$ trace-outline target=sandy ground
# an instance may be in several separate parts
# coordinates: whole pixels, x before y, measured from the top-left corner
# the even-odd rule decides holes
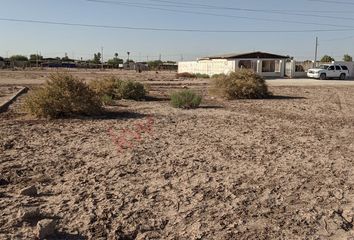
[[[207,98],[202,107],[196,110],[181,110],[170,107],[168,101],[149,101],[141,102],[123,101],[117,106],[110,108],[110,114],[95,119],[87,118],[56,120],[34,120],[20,111],[22,97],[7,112],[0,115],[0,239],[32,239],[36,221],[43,218],[52,218],[56,220],[58,233],[53,239],[350,239],[354,237],[353,223],[354,209],[354,118],[354,86],[272,86],[271,90],[276,98],[264,100],[220,101]],[[143,133],[140,141],[130,141],[132,146],[119,153],[109,131],[111,127],[119,137],[125,129],[133,130],[137,124],[145,124],[150,115],[153,120],[152,131]],[[19,195],[20,189],[33,185],[37,187],[39,194],[33,197]],[[40,209],[40,214],[25,222],[18,214],[34,208]],[[168,86],[162,83],[152,86],[154,93],[167,94]],[[193,87],[205,94],[206,86],[197,82]]]

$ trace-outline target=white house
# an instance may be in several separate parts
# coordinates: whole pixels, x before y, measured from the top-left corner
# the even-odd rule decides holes
[[[267,77],[284,77],[285,71],[285,63],[288,57],[269,53],[261,52],[250,52],[252,53],[236,54],[229,54],[225,55],[213,56],[201,58],[196,61],[186,61],[178,63],[178,73],[182,73],[186,72],[196,74],[207,74],[211,76],[217,74],[228,74],[239,69],[252,69],[256,72],[262,76]]]

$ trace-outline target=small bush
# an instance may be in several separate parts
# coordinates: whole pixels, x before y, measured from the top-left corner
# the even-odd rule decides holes
[[[90,88],[96,93],[100,96],[101,99],[104,104],[111,104],[114,100],[118,100],[122,98],[120,93],[119,91],[123,82],[123,81],[115,77],[110,77],[102,80],[94,80],[89,83]]]
[[[101,101],[97,95],[82,81],[69,74],[63,73],[51,74],[44,86],[37,89],[28,95],[24,102],[24,107],[26,111],[38,117],[46,117],[55,118],[79,114],[88,115],[95,115],[100,113],[102,109]]]
[[[138,82],[132,81],[125,81],[118,79],[114,77],[110,77],[102,80],[95,80],[90,83],[90,87],[99,95],[102,101],[106,104],[111,104],[114,100],[127,99],[137,100],[141,100],[145,98],[148,91],[147,90],[144,85]]]
[[[196,78],[197,77],[196,74],[189,73],[187,72],[183,72],[185,73],[180,73],[176,74],[176,77],[179,78]]]
[[[109,95],[102,95],[104,96],[100,96],[100,98],[103,104],[108,105],[113,105],[114,103],[113,97]]]
[[[121,98],[126,99],[138,100],[137,101],[144,99],[146,97],[147,91],[144,85],[138,82],[132,81],[128,80],[130,81],[123,81],[118,92],[119,92]]]
[[[223,74],[215,74],[210,77],[212,78],[217,78],[224,77],[227,75]]]
[[[202,74],[198,73],[194,75],[198,78],[209,78],[211,77],[207,74]]]
[[[188,109],[200,107],[199,106],[202,100],[202,97],[191,90],[182,90],[177,92],[176,92],[171,95],[171,104],[173,107],[180,108]]]
[[[254,72],[250,70],[238,70],[240,71],[234,72],[227,76],[223,76],[213,79],[210,91],[211,94],[229,99],[243,99],[264,98],[268,97],[271,93],[269,91],[264,79],[260,76]]]

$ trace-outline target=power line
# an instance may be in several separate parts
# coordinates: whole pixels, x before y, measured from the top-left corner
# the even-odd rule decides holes
[[[347,37],[338,38],[328,39],[323,40],[321,41],[328,42],[338,41],[352,39],[354,38],[354,36],[349,36]]]
[[[195,14],[200,15],[223,17],[242,19],[273,22],[282,23],[290,23],[294,24],[313,25],[320,26],[335,27],[339,27],[350,28],[353,26],[343,25],[332,24],[320,23],[309,22],[297,21],[285,20],[275,19],[263,18],[249,17],[243,16],[229,15],[213,13],[200,12],[196,11],[180,10],[171,9],[156,7],[151,7],[144,5],[139,5],[125,2],[121,2],[105,0],[87,0],[85,1],[107,4],[113,4],[139,8],[148,9],[152,9],[165,11],[179,13]]]
[[[186,32],[209,33],[299,33],[330,32],[339,32],[354,31],[354,28],[330,29],[318,29],[296,30],[217,30],[213,29],[209,30],[205,29],[190,29],[168,28],[142,27],[118,26],[109,25],[89,24],[80,23],[58,22],[54,21],[34,20],[26,19],[4,18],[0,18],[0,21],[12,22],[27,23],[37,24],[58,25],[66,26],[83,27],[94,28],[117,29],[136,30],[149,31],[153,31],[176,32]]]
[[[162,0],[148,0],[146,1],[154,2],[158,2],[159,4],[155,4],[151,3],[149,4],[138,2],[133,2],[131,1],[127,2],[117,1],[107,0],[106,2],[118,3],[137,4],[151,6],[156,6],[160,7],[162,6],[166,7],[187,8],[185,7],[192,8],[198,8],[215,10],[216,9],[224,10],[247,11],[251,11],[273,13],[290,13],[288,12],[297,13],[302,13],[306,12],[311,13],[354,13],[351,11],[339,11],[327,10],[329,11],[323,10],[307,10],[301,9],[303,10],[285,9],[257,9],[241,8],[229,7],[212,5],[200,4],[185,2],[181,2]],[[326,16],[320,16],[323,17],[328,17]],[[89,1],[91,0],[86,0]],[[313,15],[308,15],[311,16]]]
[[[320,2],[326,3],[339,4],[350,5],[354,5],[354,3],[352,2],[340,1],[324,0],[309,0],[307,1]]]
[[[325,15],[323,15],[305,14],[304,11],[284,10],[275,10],[257,9],[245,8],[227,7],[214,5],[200,4],[191,3],[185,2],[179,2],[179,4],[183,4],[184,6],[188,5],[190,7],[200,7],[210,9],[231,10],[239,11],[254,12],[268,13],[285,15],[298,16],[304,16],[320,18],[325,18],[348,20],[354,20],[354,18],[346,17],[340,17],[336,16],[336,17]],[[150,0],[148,1],[159,2],[176,4],[177,2],[165,0]],[[323,12],[330,13],[335,12],[333,11],[325,11]],[[351,13],[353,12],[345,11],[347,13]],[[317,13],[322,12],[318,10]],[[312,12],[316,12],[316,11],[312,11]]]

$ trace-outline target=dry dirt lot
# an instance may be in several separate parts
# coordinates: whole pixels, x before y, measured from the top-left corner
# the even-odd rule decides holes
[[[181,110],[170,107],[168,101],[163,98],[143,102],[121,101],[119,105],[109,109],[110,113],[98,118],[82,118],[58,120],[36,120],[21,113],[21,97],[7,112],[0,115],[0,239],[33,239],[36,221],[43,218],[51,218],[57,221],[57,235],[52,239],[350,239],[354,237],[353,221],[354,209],[354,86],[271,86],[274,99],[260,100],[221,101],[207,97],[202,107],[196,110]],[[146,123],[149,115],[153,120],[152,131],[142,134],[140,141],[131,142],[131,146],[119,153],[108,130],[113,127],[115,134],[123,134],[124,129],[132,129],[139,123]],[[173,74],[166,74],[166,82],[160,82],[163,78],[156,79],[145,73],[143,80],[149,80],[153,95],[164,96],[172,89],[187,85],[184,81],[173,81]],[[37,187],[38,195],[32,197],[20,195],[19,190],[32,185]],[[205,95],[207,91],[205,81],[197,82],[191,86]],[[27,218],[23,218],[23,212],[33,213],[33,209],[38,209],[37,213]]]

